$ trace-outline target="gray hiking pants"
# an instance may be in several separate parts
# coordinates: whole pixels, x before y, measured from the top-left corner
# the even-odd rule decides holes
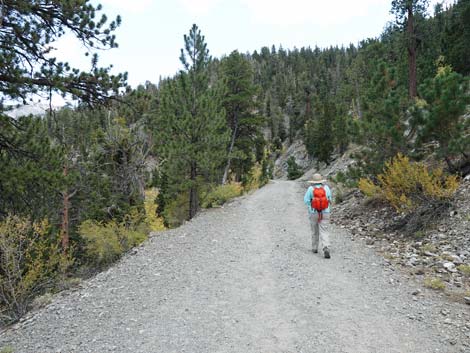
[[[330,247],[329,235],[329,231],[330,213],[322,213],[322,218],[319,222],[319,215],[316,213],[310,213],[309,216],[310,223],[312,234],[312,250],[316,251],[319,249],[324,250],[325,247]]]

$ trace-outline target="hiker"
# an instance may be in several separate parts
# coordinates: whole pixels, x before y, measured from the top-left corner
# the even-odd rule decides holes
[[[313,185],[309,186],[304,197],[304,203],[308,206],[309,216],[312,234],[312,249],[313,253],[318,253],[319,245],[323,252],[325,258],[329,259],[330,257],[329,227],[330,215],[330,205],[332,198],[331,189],[324,183],[326,182],[320,174],[316,173],[308,182]]]

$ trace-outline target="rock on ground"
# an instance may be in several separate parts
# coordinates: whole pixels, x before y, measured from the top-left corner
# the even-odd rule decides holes
[[[335,206],[336,215],[335,222],[338,226],[348,229],[352,239],[363,240],[370,246],[387,258],[389,262],[422,283],[432,280],[440,281],[445,287],[445,293],[454,300],[462,303],[466,302],[464,298],[470,296],[470,180],[463,180],[457,191],[449,209],[436,215],[420,229],[411,234],[405,230],[408,225],[404,220],[404,216],[399,214],[389,206],[384,203],[376,202],[369,202],[359,191],[350,192],[349,196],[345,197],[343,202]],[[403,227],[396,226],[403,223]]]

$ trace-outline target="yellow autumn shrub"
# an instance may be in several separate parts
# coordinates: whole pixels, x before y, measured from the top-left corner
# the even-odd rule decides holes
[[[376,185],[369,180],[363,178],[359,183],[361,191],[368,196],[372,194],[381,194],[397,211],[404,212],[410,212],[414,210],[419,206],[426,203],[432,203],[450,200],[454,194],[459,184],[458,176],[452,175],[444,175],[442,168],[431,170],[423,163],[411,162],[408,157],[399,154],[391,161],[386,163],[382,174],[378,175],[378,185]]]
[[[158,206],[155,201],[158,195],[158,191],[156,188],[152,188],[145,191],[145,198],[144,205],[146,217],[146,222],[148,226],[151,231],[160,231],[165,229],[163,218],[158,216],[156,211]]]
[[[0,224],[0,304],[2,312],[2,319],[7,319],[15,320],[22,316],[27,310],[29,304],[35,296],[42,293],[48,288],[52,287],[59,275],[64,273],[73,262],[72,258],[61,251],[59,233],[53,231],[48,221],[32,222],[27,218],[9,215]]]
[[[220,185],[216,187],[207,193],[204,197],[202,204],[202,208],[209,208],[222,205],[229,200],[236,197],[241,195],[243,192],[243,186],[239,183],[228,183],[230,184]]]
[[[136,215],[131,214],[126,216],[122,222],[117,222],[115,219],[105,223],[92,220],[86,220],[79,226],[78,231],[79,235],[86,241],[85,252],[90,262],[96,265],[101,266],[109,264],[117,260],[123,253],[147,240],[148,228],[144,225],[134,223]]]
[[[366,196],[371,197],[376,197],[382,194],[381,191],[380,187],[374,184],[371,180],[363,178],[361,178],[360,180],[359,178],[358,186],[361,192],[365,194]]]
[[[260,164],[259,163],[255,163],[253,167],[251,168],[248,179],[244,187],[244,190],[248,192],[254,190],[258,189],[263,185],[262,178],[262,169]]]

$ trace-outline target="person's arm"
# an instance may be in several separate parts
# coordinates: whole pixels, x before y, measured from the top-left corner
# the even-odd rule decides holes
[[[311,192],[311,188],[310,186],[307,190],[307,191],[304,196],[304,202],[308,207],[311,203],[312,194]]]
[[[326,185],[326,195],[329,201],[332,202],[332,193],[330,187]]]

